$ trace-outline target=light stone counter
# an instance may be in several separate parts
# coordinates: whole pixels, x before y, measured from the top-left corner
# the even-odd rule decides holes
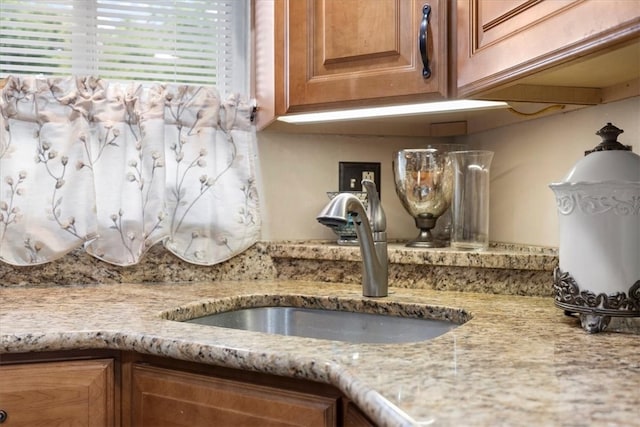
[[[165,320],[161,318],[163,312],[181,312],[221,299],[241,296],[298,295],[347,298],[361,302],[361,287],[352,285],[282,280],[265,281],[152,284],[113,284],[93,286],[19,287],[0,288],[0,353],[93,348],[129,350],[180,359],[312,380],[334,384],[380,425],[497,426],[640,426],[640,319],[612,322],[612,331],[591,336],[579,328],[574,318],[564,316],[550,298],[435,291],[430,289],[392,288],[390,296],[376,301],[415,303],[465,310],[473,319],[454,330],[428,342],[386,345],[356,344],[254,333]]]

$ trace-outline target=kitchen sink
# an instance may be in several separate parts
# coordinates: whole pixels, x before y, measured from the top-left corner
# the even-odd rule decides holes
[[[231,310],[189,318],[184,309],[179,310],[183,315],[165,313],[165,318],[203,325],[252,331],[273,334],[332,340],[354,343],[375,343],[384,344],[417,342],[432,339],[454,329],[469,319],[468,314],[461,310],[396,303],[391,304],[367,302],[367,306],[362,308],[362,301],[340,301],[332,304],[309,304],[310,300],[306,297],[304,307],[278,305],[288,301],[271,301],[271,306],[249,307],[245,308],[237,307]],[[319,307],[308,307],[314,305]]]
[[[449,321],[400,317],[378,314],[291,307],[257,307],[213,314],[188,320],[186,322],[214,326],[283,335],[343,341],[354,343],[397,343],[429,340],[449,331],[460,325]]]

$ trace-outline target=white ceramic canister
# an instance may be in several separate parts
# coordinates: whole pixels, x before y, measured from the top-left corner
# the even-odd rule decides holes
[[[599,332],[605,329],[612,317],[640,316],[640,157],[631,151],[631,147],[623,145],[616,140],[622,130],[609,123],[596,133],[603,141],[592,150],[585,152],[585,157],[578,161],[561,183],[550,183],[550,188],[554,191],[558,210],[560,231],[559,242],[559,265],[554,274],[554,284],[555,304],[569,314],[578,313],[583,328],[589,332]]]

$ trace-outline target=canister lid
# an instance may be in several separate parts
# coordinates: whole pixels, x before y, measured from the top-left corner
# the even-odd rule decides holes
[[[631,146],[626,146],[617,141],[617,137],[624,131],[609,123],[595,133],[602,138],[602,142],[593,149],[585,152],[585,156],[577,162],[564,179],[564,183],[598,183],[610,181],[623,182],[640,182],[640,157],[631,151]]]
[[[624,131],[613,125],[612,123],[608,122],[606,125],[596,132],[596,135],[598,135],[603,139],[596,147],[591,150],[585,151],[585,155],[600,151],[617,150],[631,151],[631,146],[627,145],[624,145],[617,141],[617,136],[624,132]]]

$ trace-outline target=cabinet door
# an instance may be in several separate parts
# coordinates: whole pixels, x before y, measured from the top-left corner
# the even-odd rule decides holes
[[[414,0],[288,0],[282,4],[286,18],[285,51],[285,113],[334,106],[378,104],[400,99],[430,99],[447,97],[447,9],[445,0],[418,1]],[[432,74],[426,80],[422,75],[423,68],[419,48],[419,34],[425,2],[430,4],[431,12],[427,34],[427,44]]]
[[[463,97],[507,85],[518,79],[586,56],[637,38],[640,34],[640,1],[577,0],[457,0],[457,67],[458,95]]]
[[[218,425],[223,426],[336,426],[338,398],[317,395],[191,373],[143,365],[134,365],[132,371],[132,423],[136,426],[160,427],[165,426],[181,426],[190,427]]]
[[[344,405],[344,413],[343,426],[348,427],[374,427],[375,425],[360,409],[351,402],[347,401]]]
[[[0,367],[0,408],[7,413],[6,426],[89,426],[102,427],[114,425],[114,362],[110,360],[96,360],[40,363],[29,363],[14,365],[5,365]]]

